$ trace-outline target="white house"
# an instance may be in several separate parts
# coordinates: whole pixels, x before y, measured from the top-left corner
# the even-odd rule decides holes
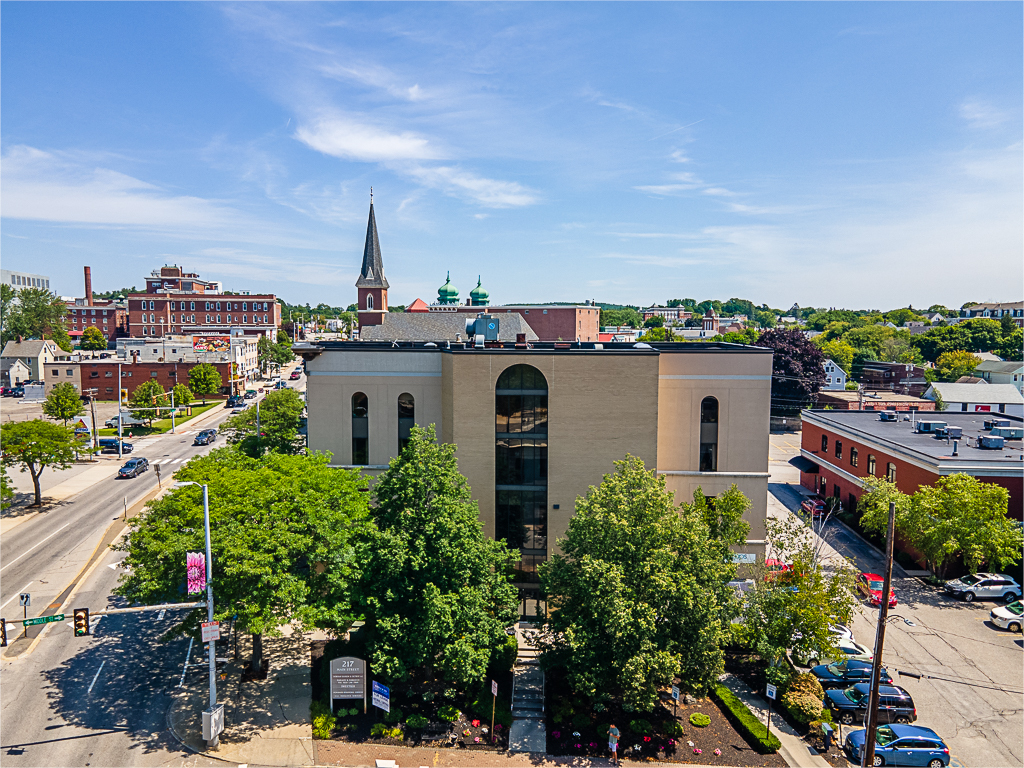
[[[976,368],[973,374],[992,384],[1011,384],[1024,394],[1024,362],[1018,361],[983,360]]]
[[[936,391],[942,396],[947,411],[1004,413],[1010,415],[1024,417],[1024,395],[1011,384],[963,383],[952,383],[934,382],[923,395],[924,399],[936,400]]]
[[[822,391],[835,390],[845,390],[847,381],[847,374],[840,366],[830,359],[826,359],[823,364],[826,378],[825,383],[821,388]]]

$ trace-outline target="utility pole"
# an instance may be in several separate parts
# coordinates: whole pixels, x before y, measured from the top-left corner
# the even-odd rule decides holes
[[[122,412],[122,389],[121,385],[122,379],[122,365],[119,361],[118,366],[118,452],[119,460],[123,458],[123,450],[122,445],[123,435]]]
[[[874,764],[876,732],[878,723],[879,691],[885,630],[887,623],[893,561],[893,548],[895,513],[895,502],[890,502],[886,547],[886,562],[876,635],[865,736],[865,741],[860,764],[863,768]]]

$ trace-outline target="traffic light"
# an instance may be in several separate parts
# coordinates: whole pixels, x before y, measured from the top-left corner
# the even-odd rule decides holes
[[[6,620],[0,617],[0,647],[6,647],[8,644],[7,637],[6,624]]]
[[[74,609],[73,614],[74,636],[77,637],[90,635],[89,609],[85,608]]]

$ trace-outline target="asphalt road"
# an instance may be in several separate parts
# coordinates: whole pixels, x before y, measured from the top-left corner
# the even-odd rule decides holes
[[[883,662],[896,683],[910,692],[918,709],[918,724],[932,728],[948,743],[952,755],[961,766],[1021,766],[1024,762],[1024,646],[1021,636],[997,629],[988,620],[990,610],[998,603],[982,602],[967,604],[948,597],[895,566],[893,584],[899,605],[890,611],[890,622],[886,630]],[[770,495],[770,510],[797,509],[801,498],[791,484],[795,470],[784,463],[798,437],[772,435]],[[841,554],[852,559],[859,570],[880,573],[884,562],[879,552],[843,526],[831,523],[825,528],[825,541]],[[854,618],[852,628],[858,641],[873,648],[877,624],[877,609],[862,603]],[[924,675],[921,680],[894,675],[895,670]],[[911,627],[898,617],[907,618],[916,625]]]

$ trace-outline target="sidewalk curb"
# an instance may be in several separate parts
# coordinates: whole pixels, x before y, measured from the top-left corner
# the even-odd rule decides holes
[[[173,725],[171,717],[172,712],[179,702],[179,698],[176,694],[172,694],[170,703],[165,713],[165,723],[168,731],[174,740],[180,744],[182,748],[194,754],[200,755],[223,762],[227,764],[238,765],[237,761],[228,760],[223,757],[207,752],[195,749],[191,746],[178,734]]]

